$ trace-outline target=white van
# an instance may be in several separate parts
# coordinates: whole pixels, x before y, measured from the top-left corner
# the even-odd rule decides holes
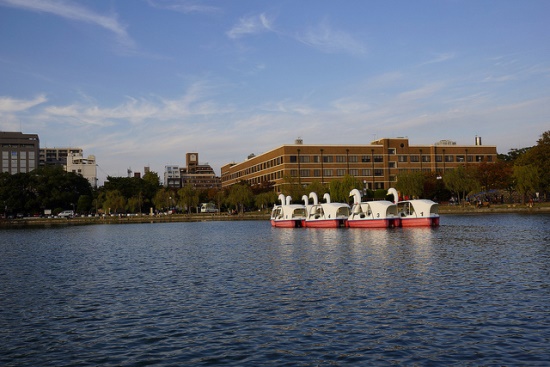
[[[60,212],[58,215],[58,217],[66,218],[70,218],[74,217],[74,211],[72,210],[67,210]]]
[[[218,211],[218,210],[215,205],[216,204],[210,203],[202,203],[201,206],[201,210],[200,208],[201,213],[217,213]]]

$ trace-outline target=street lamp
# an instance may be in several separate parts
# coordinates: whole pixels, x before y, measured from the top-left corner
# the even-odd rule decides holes
[[[297,152],[298,150],[298,174],[299,184],[301,187],[301,174],[300,169],[301,171],[300,160],[300,151],[302,150],[298,149]]]
[[[420,149],[420,170],[422,174],[422,149]]]
[[[349,149],[346,149],[346,155],[347,169],[347,173],[349,176]]]
[[[371,149],[370,152],[370,159],[372,163],[372,184],[373,200],[374,198],[374,149]]]
[[[445,172],[445,159],[446,161],[445,154],[445,149],[443,149],[443,175]]]
[[[323,153],[324,149],[321,148],[320,150],[321,154],[321,175],[322,179],[321,184],[324,185],[324,169],[323,164],[324,160]]]

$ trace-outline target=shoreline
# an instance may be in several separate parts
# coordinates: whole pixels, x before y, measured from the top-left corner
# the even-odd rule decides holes
[[[255,220],[269,220],[271,214],[269,213],[246,213],[242,215],[214,214],[178,214],[149,216],[99,217],[53,218],[29,218],[7,219],[0,219],[0,228],[13,228],[33,226],[57,226],[80,225],[105,224],[148,223],[192,222],[211,221],[232,221]],[[476,214],[519,213],[531,214],[550,213],[550,203],[540,203],[530,207],[524,204],[502,204],[494,205],[489,207],[477,208],[473,206],[449,205],[441,205],[439,208],[439,214],[443,216],[447,214],[455,214],[459,215]]]

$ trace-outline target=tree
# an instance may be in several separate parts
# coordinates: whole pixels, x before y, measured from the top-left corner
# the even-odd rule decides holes
[[[540,174],[538,168],[533,164],[531,165],[515,165],[513,170],[516,183],[516,189],[521,196],[521,203],[524,204],[526,195],[534,193],[538,188],[540,184]]]
[[[115,214],[120,212],[124,208],[126,204],[126,200],[122,194],[117,190],[108,190],[105,195],[105,199],[103,203],[103,208],[105,212],[109,214],[113,213]]]
[[[271,192],[263,192],[255,196],[255,203],[256,207],[262,210],[264,209],[268,209],[270,205],[275,204],[277,200],[277,194],[273,191],[269,191]]]
[[[192,207],[197,207],[199,203],[199,194],[197,190],[191,185],[187,184],[177,192],[178,201],[178,205],[187,210],[190,215]]]
[[[231,186],[227,200],[231,205],[235,205],[240,214],[244,213],[245,207],[249,205],[252,201],[253,196],[252,191],[249,185],[245,182],[242,182]]]
[[[546,194],[550,189],[550,131],[545,131],[537,142],[537,145],[528,150],[515,161],[515,165],[523,166],[532,165],[537,168],[537,171],[539,175],[538,182],[539,187],[535,188],[538,190],[543,190]],[[531,174],[535,172],[534,171],[529,173]]]
[[[423,193],[424,187],[424,175],[420,172],[408,172],[406,173],[402,173],[398,175],[396,185],[396,189],[400,192],[402,196],[417,197],[421,197]]]
[[[443,177],[443,180],[448,189],[456,193],[459,200],[464,200],[467,194],[473,191],[479,190],[480,185],[476,178],[476,173],[473,168],[467,168],[463,166],[460,166],[455,169],[446,171]]]
[[[349,194],[351,190],[356,189],[362,190],[362,185],[361,181],[350,175],[345,175],[342,180],[335,180],[330,182],[330,191],[331,201],[336,202],[348,202],[349,198]]]
[[[171,205],[171,199],[173,195],[172,191],[166,188],[160,188],[156,193],[153,199],[153,203],[156,209],[159,210],[168,209]]]

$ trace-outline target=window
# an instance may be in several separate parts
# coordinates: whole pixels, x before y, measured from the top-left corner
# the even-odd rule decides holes
[[[333,156],[323,156],[323,162],[328,163],[332,163],[333,161]]]
[[[417,155],[414,155],[410,156],[410,162],[419,162],[420,160],[419,161],[419,156]]]
[[[374,162],[383,162],[384,160],[383,161],[383,156],[379,155],[375,155],[374,158]]]
[[[352,155],[347,158],[349,158],[349,162],[355,163],[358,162],[358,157],[356,155]]]
[[[478,156],[480,155],[476,156],[476,162],[482,162],[483,160],[483,156]]]
[[[431,157],[428,155],[423,155],[422,158],[422,162],[429,162],[431,161]]]
[[[435,157],[435,161],[438,162],[442,162],[443,160],[441,155],[436,155]]]
[[[396,162],[389,162],[389,166],[387,167],[391,168],[395,168],[396,166]]]
[[[300,162],[303,163],[309,163],[310,161],[310,156],[300,156]]]
[[[296,163],[297,161],[297,156],[293,155],[291,155],[290,158],[290,163]]]
[[[396,154],[396,152],[395,148],[389,148],[388,150],[388,154],[392,155]]]
[[[363,155],[361,159],[361,162],[366,163],[366,162],[370,162],[371,160],[371,156],[369,156]]]
[[[303,177],[309,177],[310,175],[310,170],[306,169],[301,169],[300,172],[300,176]]]
[[[407,156],[401,155],[399,156],[398,157],[398,162],[407,162]]]
[[[324,176],[333,176],[333,170],[331,169],[324,169],[323,172],[324,172]]]
[[[342,169],[337,169],[337,176],[344,176],[346,172],[346,170]]]
[[[381,169],[375,169],[374,171],[374,175],[377,176],[383,176],[383,170]]]
[[[313,174],[314,177],[320,177],[321,175],[321,170],[319,169],[314,169]]]
[[[353,176],[358,176],[358,170],[356,169],[350,169],[350,175]]]
[[[454,157],[450,155],[446,155],[445,158],[445,162],[454,162]],[[458,156],[457,159],[458,161]],[[463,161],[463,158],[462,159]]]
[[[363,169],[361,170],[362,176],[371,176],[371,169]]]
[[[345,156],[336,156],[336,162],[341,163],[346,162]]]

